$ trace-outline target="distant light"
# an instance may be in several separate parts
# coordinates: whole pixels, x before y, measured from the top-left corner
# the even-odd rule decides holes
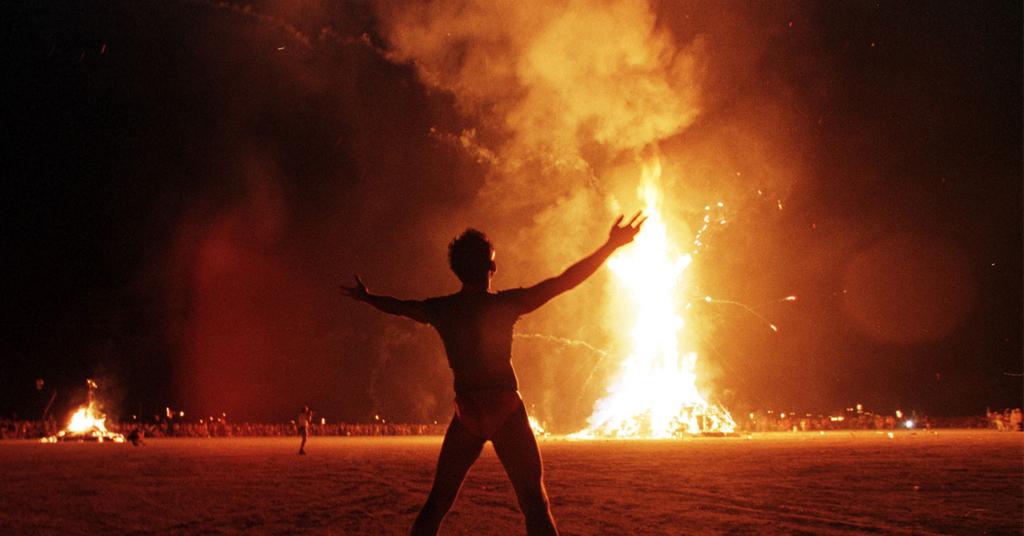
[[[892,432],[888,432],[887,435],[887,436],[889,439],[893,439],[894,438],[894,434]]]
[[[180,411],[179,413],[179,417],[183,417],[185,416],[185,412],[184,411]]]
[[[908,419],[905,423],[905,427],[908,429],[910,429],[914,428],[914,423],[913,421]]]
[[[857,404],[856,405],[856,411],[859,413],[863,411],[863,405],[859,403]]]
[[[773,324],[769,324],[770,328],[775,332],[778,332],[778,330],[777,326]]]
[[[895,412],[895,414],[896,418],[900,419],[903,415],[901,410],[897,409]]]
[[[784,298],[784,301],[797,301],[797,296],[793,295],[791,295]]]
[[[710,296],[705,296],[704,299],[705,302],[710,303],[713,301],[712,297]]]
[[[326,419],[327,418],[323,417],[321,419],[321,425],[325,425],[326,423]]]

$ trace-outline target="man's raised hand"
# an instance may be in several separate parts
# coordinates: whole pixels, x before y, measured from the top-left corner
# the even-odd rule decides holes
[[[613,224],[609,233],[608,243],[617,248],[623,246],[632,242],[634,238],[640,231],[642,224],[646,221],[647,217],[642,215],[642,211],[638,211],[627,223],[623,224],[624,216],[620,215]]]
[[[358,301],[366,301],[369,295],[366,287],[357,274],[355,278],[356,285],[351,287],[343,285],[340,286],[342,293],[348,297]]]

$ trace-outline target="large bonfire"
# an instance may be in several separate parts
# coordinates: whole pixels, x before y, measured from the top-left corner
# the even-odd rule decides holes
[[[691,254],[680,254],[673,244],[661,212],[661,197],[659,191],[660,163],[656,160],[643,167],[642,183],[639,190],[648,220],[632,245],[609,260],[609,265],[622,289],[627,291],[633,306],[632,351],[621,363],[604,397],[598,401],[585,429],[572,436],[578,438],[669,438],[689,434],[728,434],[734,432],[735,423],[727,410],[706,400],[697,388],[696,362],[699,356],[688,345],[682,333],[685,322],[681,312],[685,310],[683,294],[686,271],[692,260]]]

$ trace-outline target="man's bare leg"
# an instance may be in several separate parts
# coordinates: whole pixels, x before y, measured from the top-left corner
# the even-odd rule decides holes
[[[443,519],[455,501],[467,472],[480,455],[484,444],[483,440],[469,433],[459,422],[457,418],[453,418],[446,432],[439,457],[434,482],[431,491],[413,526],[411,533],[415,536],[436,534]]]
[[[543,471],[539,450],[524,407],[520,408],[508,418],[492,439],[495,450],[513,485],[521,509],[526,519],[527,531],[528,535],[557,535],[558,532],[550,510],[548,498],[543,482]]]

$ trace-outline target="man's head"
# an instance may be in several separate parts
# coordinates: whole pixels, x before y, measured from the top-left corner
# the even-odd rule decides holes
[[[469,228],[451,242],[448,248],[448,256],[451,269],[464,284],[487,284],[490,276],[495,269],[493,246],[487,238],[485,234],[475,229]]]

